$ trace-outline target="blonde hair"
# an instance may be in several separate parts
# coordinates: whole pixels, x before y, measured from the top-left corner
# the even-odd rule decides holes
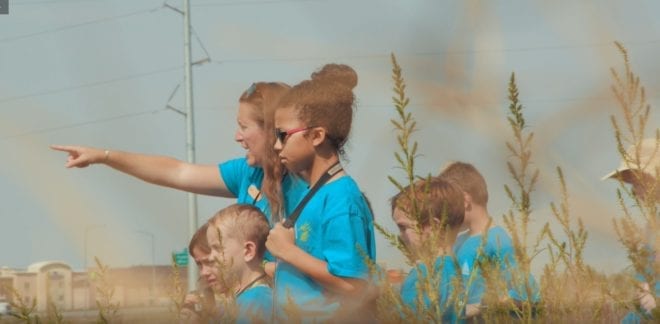
[[[244,242],[250,241],[255,243],[257,247],[257,255],[262,258],[266,249],[265,244],[270,228],[267,218],[259,209],[251,205],[243,204],[233,204],[219,211],[209,220],[209,224],[217,227],[224,226],[228,237]]]

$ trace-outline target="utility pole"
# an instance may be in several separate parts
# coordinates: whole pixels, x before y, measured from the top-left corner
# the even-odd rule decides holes
[[[190,0],[184,0],[183,4],[184,38],[184,74],[185,96],[186,125],[187,137],[186,148],[187,146],[187,157],[189,163],[195,163],[195,134],[193,108],[192,66],[191,57],[191,40],[190,7]],[[197,199],[195,194],[188,193],[188,220],[189,234],[187,238],[190,239],[197,230]],[[193,260],[189,260],[187,267],[188,277],[188,289],[191,291],[196,289],[196,283],[198,279],[198,272],[196,264]]]
[[[211,61],[210,56],[200,41],[201,49],[206,53],[206,58],[192,63],[191,46],[191,39],[190,0],[183,0],[183,9],[181,10],[166,3],[162,5],[182,15],[184,23],[184,77],[185,99],[185,106],[183,110],[177,109],[169,104],[179,87],[179,85],[175,88],[170,97],[165,109],[170,109],[185,117],[187,138],[186,142],[187,154],[187,161],[190,163],[195,163],[195,135],[193,105],[192,66],[195,65],[207,63]],[[197,199],[195,194],[188,193],[188,240],[196,233],[198,225],[197,214]],[[188,272],[187,280],[189,291],[196,290],[196,283],[198,279],[198,270],[195,262],[190,258],[187,266]]]

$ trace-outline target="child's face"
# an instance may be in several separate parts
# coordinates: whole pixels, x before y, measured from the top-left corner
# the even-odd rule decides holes
[[[208,283],[215,291],[222,292],[235,287],[230,287],[240,275],[240,271],[244,268],[245,264],[243,244],[236,239],[229,235],[228,231],[222,226],[213,225],[208,227],[207,234],[208,243],[211,248],[211,252],[208,258],[209,262],[213,263],[214,268],[208,270],[215,270],[208,275]]]
[[[266,139],[266,135],[264,131],[257,121],[253,118],[253,107],[248,103],[240,103],[239,107],[237,120],[238,124],[238,128],[235,135],[235,139],[243,148],[247,150],[246,157],[248,165],[253,166],[260,166],[262,162],[264,151],[264,147]]]
[[[421,245],[422,237],[424,230],[423,228],[421,234],[417,224],[417,222],[411,219],[407,213],[400,209],[396,208],[393,213],[393,219],[397,226],[400,232],[399,236],[407,248],[412,252],[419,250]]]
[[[196,264],[197,264],[200,276],[206,283],[206,284],[210,286],[209,281],[213,275],[217,272],[217,269],[214,262],[211,261],[210,256],[211,254],[198,247],[194,247],[191,254]]]
[[[304,171],[308,168],[314,153],[314,147],[311,140],[304,135],[310,130],[297,117],[297,111],[292,107],[278,109],[275,113],[275,126],[278,131],[283,132],[292,132],[285,136],[283,140],[277,139],[274,148],[279,155],[281,163],[286,166],[289,171],[296,172]]]

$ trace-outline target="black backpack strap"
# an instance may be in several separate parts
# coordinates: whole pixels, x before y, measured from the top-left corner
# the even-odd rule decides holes
[[[284,228],[292,228],[306,205],[311,199],[314,195],[326,182],[343,169],[338,161],[329,168],[314,185],[297,206],[291,215],[287,217],[283,224]]]

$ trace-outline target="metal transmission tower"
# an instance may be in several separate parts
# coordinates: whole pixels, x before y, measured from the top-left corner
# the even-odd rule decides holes
[[[190,163],[195,163],[195,134],[193,104],[192,69],[192,65],[197,64],[202,64],[211,60],[209,58],[193,63],[191,60],[191,34],[190,11],[190,5],[189,0],[184,0],[182,10],[165,3],[164,6],[177,12],[183,16],[184,28],[184,79],[185,105],[184,112],[167,104],[167,108],[171,109],[182,115],[186,118],[186,138],[187,160]],[[196,195],[188,192],[188,239],[192,238],[198,228],[197,209],[197,199]],[[198,270],[194,260],[189,260],[187,264],[187,273],[188,289],[191,291],[196,289],[196,285],[198,278]],[[170,101],[178,89],[178,85],[170,97]]]
[[[185,96],[186,125],[187,137],[186,145],[187,149],[187,157],[189,163],[195,163],[195,130],[194,125],[193,102],[191,48],[190,7],[189,0],[184,0],[183,18],[184,24],[184,74]],[[193,236],[196,231],[198,226],[197,215],[197,199],[196,195],[192,193],[188,193],[188,217],[189,239]],[[188,289],[192,291],[196,289],[196,285],[198,278],[198,270],[195,261],[190,259],[187,266],[188,280]]]
[[[190,0],[183,0],[183,10],[177,8],[170,5],[165,2],[163,6],[177,12],[183,16],[184,26],[184,75],[185,107],[183,111],[170,105],[172,99],[180,87],[180,84],[176,86],[169,98],[165,109],[170,109],[178,113],[186,118],[186,125],[187,139],[186,143],[187,151],[187,161],[190,163],[195,163],[195,134],[193,104],[192,67],[196,65],[200,65],[211,62],[210,56],[204,45],[199,37],[192,27],[190,16]],[[188,222],[189,232],[188,239],[192,238],[198,228],[197,207],[197,199],[195,194],[188,193]],[[187,265],[188,273],[188,287],[191,291],[196,289],[196,283],[198,280],[198,271],[197,266],[194,260],[189,260]],[[205,58],[192,62],[191,46],[191,34],[194,34],[199,44],[206,56]]]

